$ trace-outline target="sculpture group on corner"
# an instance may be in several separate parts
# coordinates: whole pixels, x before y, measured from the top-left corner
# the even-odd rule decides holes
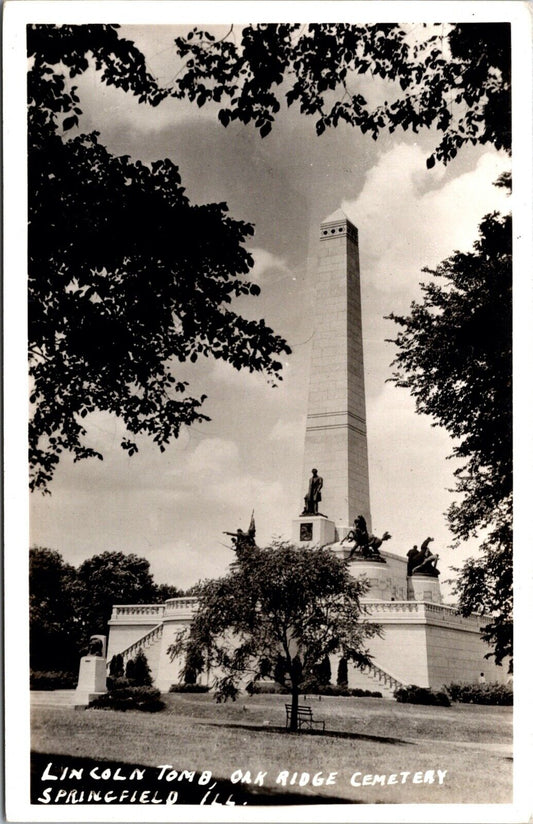
[[[250,523],[248,530],[245,532],[240,528],[235,532],[224,531],[224,534],[230,536],[232,540],[232,549],[238,553],[248,549],[256,547],[255,538],[256,530],[254,512],[252,511]]]
[[[354,521],[353,527],[342,540],[341,544],[348,542],[353,542],[353,546],[347,560],[348,561],[358,555],[362,558],[384,562],[384,558],[380,554],[379,549],[383,543],[392,537],[390,533],[386,531],[381,538],[371,534],[369,535],[366,521],[363,515],[359,515]]]

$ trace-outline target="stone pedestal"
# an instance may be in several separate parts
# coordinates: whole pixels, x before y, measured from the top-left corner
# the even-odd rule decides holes
[[[77,688],[74,695],[74,705],[81,707],[87,706],[89,702],[98,696],[107,692],[106,681],[106,662],[104,658],[100,656],[83,656],[80,661],[79,675]]]
[[[407,579],[407,594],[408,600],[421,601],[439,604],[443,603],[440,589],[439,578],[425,573],[415,573]]]
[[[294,543],[303,546],[322,546],[333,543],[336,539],[335,523],[324,516],[320,515],[305,515],[293,520],[292,527],[292,539]]]

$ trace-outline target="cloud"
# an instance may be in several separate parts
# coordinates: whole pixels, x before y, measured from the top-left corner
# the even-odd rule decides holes
[[[290,271],[287,266],[285,259],[277,256],[266,250],[259,248],[251,248],[250,251],[254,259],[254,265],[250,274],[255,281],[260,282],[264,280],[265,275],[271,274],[273,270],[286,275],[290,275]]]
[[[468,251],[477,237],[477,228],[483,215],[494,210],[509,211],[509,199],[502,190],[493,186],[494,181],[509,165],[508,157],[491,150],[484,153],[473,170],[445,182],[445,171],[440,165],[429,171],[425,170],[425,152],[417,145],[400,144],[380,157],[376,165],[368,172],[363,189],[357,199],[343,202],[342,208],[358,227],[361,239],[361,268],[364,280],[380,291],[393,292],[409,288],[412,298],[412,288],[421,278],[422,266],[434,267],[457,249]]]
[[[277,421],[267,437],[271,441],[278,441],[303,442],[305,427],[305,416],[302,416],[297,419],[291,420],[285,420],[281,419]]]

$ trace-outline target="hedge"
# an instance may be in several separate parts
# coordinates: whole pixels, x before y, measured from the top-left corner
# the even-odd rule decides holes
[[[428,688],[424,688],[414,685],[408,685],[410,686],[398,688],[394,693],[394,697],[398,702],[403,703],[423,704],[428,705],[450,707],[450,700],[446,692],[433,690]]]
[[[489,705],[506,705],[508,706],[513,704],[513,690],[512,686],[507,684],[489,683],[482,684],[470,683],[453,683],[444,686],[451,700],[455,702]]]
[[[160,691],[153,687],[143,686],[129,686],[109,692],[99,696],[89,703],[89,708],[100,709],[106,709],[123,711],[132,710],[138,710],[146,712],[156,712],[164,709],[165,705],[160,699],[161,694]]]
[[[75,689],[77,685],[78,675],[69,672],[45,671],[30,671],[30,690],[46,690]]]
[[[182,683],[177,684],[172,684],[169,690],[170,693],[206,693],[209,691],[210,687],[206,685],[194,684]]]

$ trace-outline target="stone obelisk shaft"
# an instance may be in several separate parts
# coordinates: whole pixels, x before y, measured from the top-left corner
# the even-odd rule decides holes
[[[313,340],[304,454],[304,492],[307,487],[312,468],[316,467],[324,482],[320,511],[340,528],[350,526],[357,515],[363,514],[371,529],[365,401],[358,236],[357,230],[339,210],[321,224],[317,271],[315,277],[315,327]]]

